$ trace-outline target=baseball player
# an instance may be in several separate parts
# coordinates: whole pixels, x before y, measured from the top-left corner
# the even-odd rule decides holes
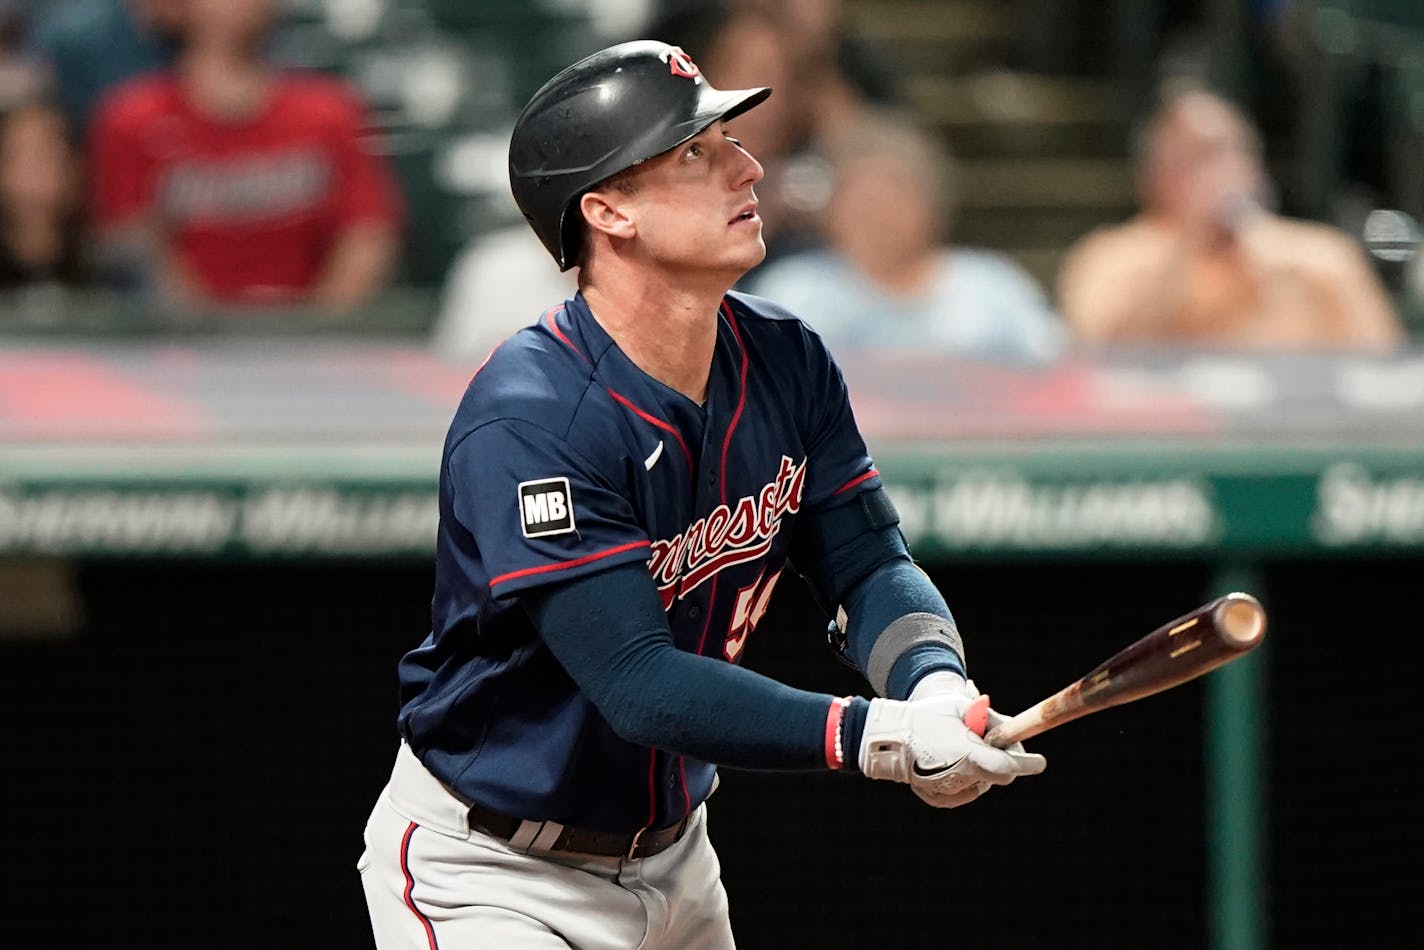
[[[840,371],[816,335],[796,317],[766,300],[728,291],[765,253],[754,190],[763,168],[727,133],[726,122],[765,100],[770,89],[716,90],[682,49],[640,40],[605,49],[563,70],[536,93],[515,122],[509,160],[512,191],[528,222],[563,271],[578,266],[579,291],[499,346],[474,376],[449,428],[440,473],[440,522],[430,636],[400,661],[399,747],[393,771],[369,818],[359,867],[378,948],[732,948],[727,899],[705,825],[719,766],[766,770],[841,770],[904,784],[933,807],[952,808],[1046,765],[1042,756],[986,745],[964,717],[985,707],[966,675],[962,642],[944,599],[912,561],[872,460],[856,427]],[[864,672],[876,698],[838,697],[793,689],[738,666],[782,575],[794,569],[841,619],[843,657]]]

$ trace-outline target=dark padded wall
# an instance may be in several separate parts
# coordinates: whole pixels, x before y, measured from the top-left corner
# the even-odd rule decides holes
[[[394,746],[395,660],[425,632],[431,575],[423,565],[375,564],[104,562],[82,567],[85,628],[67,643],[0,643],[7,811],[6,853],[0,869],[0,946],[359,948],[371,945],[355,868],[364,818],[388,771]],[[1200,682],[1074,723],[1030,743],[1050,758],[1049,770],[958,811],[934,812],[900,787],[843,776],[728,772],[712,803],[711,831],[722,859],[741,947],[1199,947],[1208,945],[1203,686]],[[1338,945],[1409,920],[1421,836],[1405,771],[1421,720],[1410,686],[1419,668],[1418,561],[1275,565],[1264,573],[1272,624],[1269,656],[1269,898],[1274,946]],[[1201,602],[1212,580],[1207,566],[1186,563],[946,565],[934,571],[967,634],[972,672],[1000,709],[1014,712],[1084,672],[1127,641]],[[748,648],[748,665],[797,685],[843,693],[865,688],[824,649],[821,618],[797,584],[788,582]]]

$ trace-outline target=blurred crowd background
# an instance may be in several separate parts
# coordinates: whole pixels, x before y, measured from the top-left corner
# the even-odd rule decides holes
[[[508,197],[505,146],[520,105],[558,68],[613,41],[653,36],[684,47],[716,86],[772,85],[774,98],[732,126],[767,170],[760,189],[770,254],[739,288],[773,297],[802,313],[838,348],[931,346],[971,358],[1037,364],[1077,347],[1147,343],[1263,348],[1398,349],[1424,334],[1424,266],[1414,252],[1424,208],[1424,5],[1410,0],[730,0],[529,0],[0,0],[0,332],[79,334],[194,331],[402,333],[456,360],[475,360],[574,286],[542,253]]]
[[[742,772],[722,784],[713,826],[742,946],[1157,948],[1387,947],[1412,930],[1424,823],[1393,752],[1419,724],[1424,526],[1424,262],[1424,0],[0,0],[0,679],[11,825],[0,881],[0,947],[369,946],[354,864],[370,803],[390,773],[397,660],[428,631],[439,441],[472,371],[494,344],[573,291],[512,206],[505,151],[517,110],[557,69],[615,41],[651,37],[682,46],[717,87],[774,86],[772,98],[731,125],[767,172],[758,187],[769,257],[738,285],[800,311],[840,356],[908,535],[974,641],[971,663],[1002,709],[1024,708],[1150,628],[1227,588],[1260,592],[1273,618],[1268,648],[1200,683],[1045,736],[1049,776],[954,822],[877,783]],[[783,582],[747,663],[792,685],[847,695],[866,685],[824,650],[825,620],[803,590]],[[1342,681],[1367,698],[1352,716],[1338,713]]]

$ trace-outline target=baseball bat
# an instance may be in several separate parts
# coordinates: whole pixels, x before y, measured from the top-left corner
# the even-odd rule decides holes
[[[1235,591],[1209,601],[1134,642],[1068,686],[992,729],[984,737],[989,744],[1002,747],[1027,739],[1091,713],[1144,698],[1196,678],[1242,656],[1260,644],[1266,632],[1266,614],[1260,602],[1250,594]]]

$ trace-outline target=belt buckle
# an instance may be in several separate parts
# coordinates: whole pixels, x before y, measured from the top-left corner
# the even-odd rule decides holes
[[[637,858],[636,853],[644,833],[648,830],[646,825],[635,832],[624,857],[628,860],[632,860]]]

